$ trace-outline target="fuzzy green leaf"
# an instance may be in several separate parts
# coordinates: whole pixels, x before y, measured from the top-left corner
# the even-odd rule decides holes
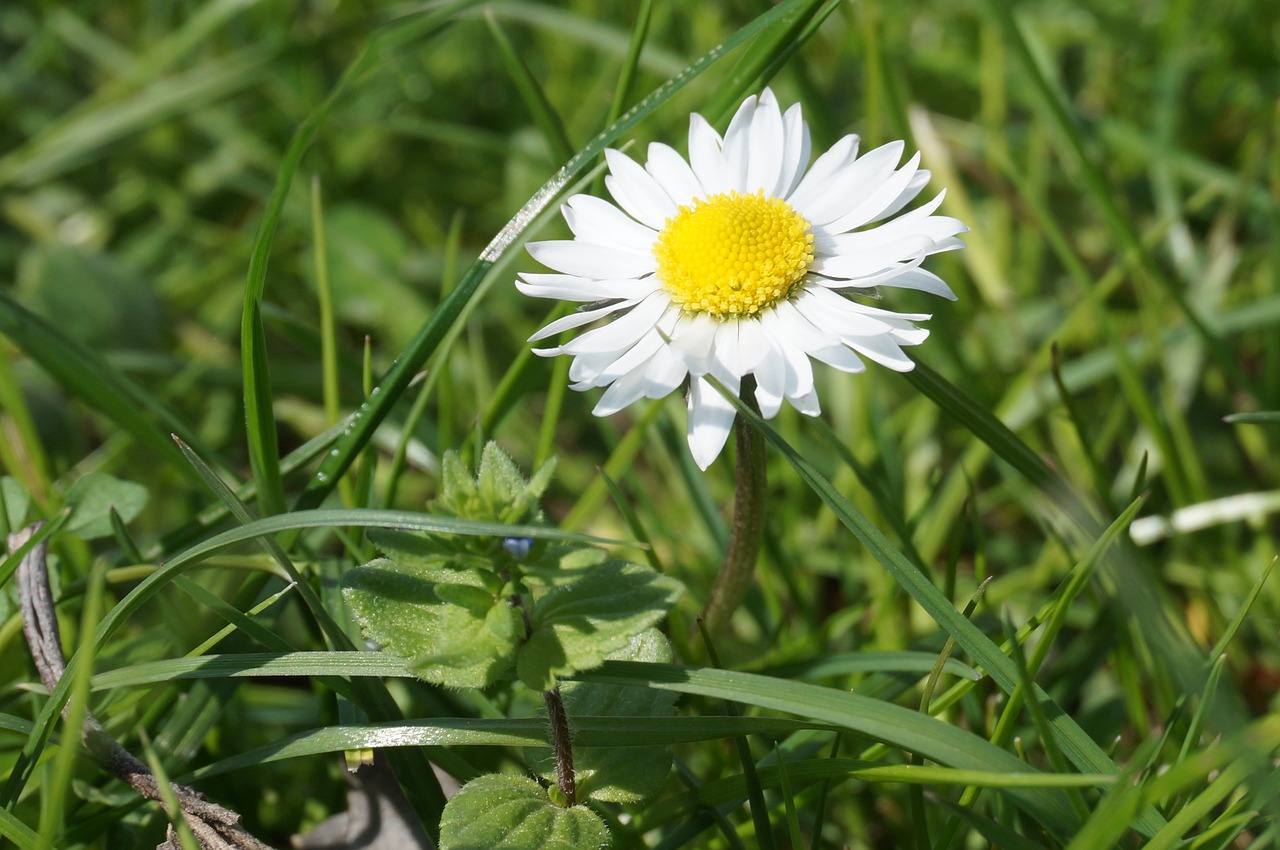
[[[575,742],[574,755],[576,786],[579,797],[601,802],[640,803],[657,792],[670,770],[673,756],[669,747],[578,746]],[[576,717],[646,717],[669,718],[675,716],[675,696],[661,691],[596,683],[572,682],[561,685],[562,698],[572,728]],[[670,664],[672,653],[668,641],[659,631],[651,629],[636,636],[621,650],[610,654],[608,659]],[[554,752],[550,748],[531,749],[527,750],[527,756],[541,774],[550,781],[555,780]]]
[[[607,829],[599,817],[585,806],[562,808],[555,806],[539,783],[525,777],[491,774],[469,781],[446,805],[440,824],[440,850],[598,850],[608,845]]]
[[[148,500],[148,490],[141,485],[119,479],[106,473],[87,474],[71,487],[66,496],[66,505],[73,507],[73,512],[66,526],[65,531],[87,540],[107,537],[112,534],[110,511],[114,507],[122,522],[127,523],[137,516]]]
[[[533,629],[529,641],[521,650],[517,665],[518,676],[535,691],[553,688],[557,676],[598,667],[609,654],[623,649],[634,637],[658,622],[676,601],[684,587],[677,581],[639,564],[609,560],[571,584],[553,589],[535,603],[531,619]]]
[[[523,626],[519,611],[484,587],[479,577],[465,572],[420,570],[383,559],[346,572],[343,579],[345,598],[366,637],[382,645],[389,652],[405,659],[408,670],[426,681],[451,687],[486,687],[510,667]],[[442,574],[450,581],[440,581]]]

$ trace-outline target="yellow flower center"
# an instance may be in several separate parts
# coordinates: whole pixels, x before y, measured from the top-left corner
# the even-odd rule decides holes
[[[813,239],[808,222],[781,198],[735,192],[716,194],[679,207],[678,213],[667,220],[654,246],[658,276],[674,302],[690,312],[705,312],[717,317],[750,316],[791,295],[803,278],[814,258]]]

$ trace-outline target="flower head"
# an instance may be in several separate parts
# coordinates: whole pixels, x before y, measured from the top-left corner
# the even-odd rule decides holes
[[[736,410],[706,379],[710,375],[737,394],[746,375],[755,375],[755,398],[765,419],[776,415],[784,399],[808,416],[819,412],[811,359],[852,374],[865,370],[864,358],[902,372],[915,366],[901,348],[922,342],[929,332],[915,325],[929,315],[896,313],[863,304],[849,296],[874,296],[878,287],[912,288],[955,299],[947,284],[919,266],[927,255],[963,247],[957,235],[968,229],[955,218],[934,215],[944,196],[897,216],[930,179],[916,155],[899,167],[905,145],[895,141],[858,156],[859,137],[847,135],[810,165],[810,137],[798,104],[782,113],[770,89],[743,102],[722,138],[698,113],[691,116],[688,161],[666,144],[650,144],[644,167],[620,152],[608,149],[606,184],[617,205],[589,195],[572,196],[561,209],[575,239],[529,243],[528,252],[556,274],[522,274],[515,285],[527,295],[587,303],[582,310],[548,324],[529,339],[535,341],[602,320],[601,325],[560,346],[534,352],[546,356],[569,354],[573,390],[608,387],[593,412],[607,416],[642,398],[662,398],[688,381],[688,442],[695,461],[705,470],[723,448]]]

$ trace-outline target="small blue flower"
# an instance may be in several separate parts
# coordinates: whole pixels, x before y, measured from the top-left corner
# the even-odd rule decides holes
[[[523,561],[528,555],[534,540],[528,537],[508,537],[503,540],[502,546],[505,552],[513,559],[519,561]]]

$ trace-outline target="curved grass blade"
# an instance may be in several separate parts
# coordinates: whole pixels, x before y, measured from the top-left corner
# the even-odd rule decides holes
[[[1008,752],[971,733],[900,706],[830,688],[742,672],[681,667],[677,665],[608,661],[602,667],[574,675],[575,680],[609,684],[636,685],[733,701],[784,712],[842,727],[951,767],[1002,774],[1006,786],[1001,789],[1009,799],[1050,830],[1072,830],[1079,821],[1063,796],[1047,789],[1022,787],[1008,778],[1039,772]]]
[[[778,665],[756,671],[762,674],[786,679],[801,678],[815,678],[873,672],[915,672],[927,675],[938,666],[939,654],[919,651],[868,651],[863,652],[836,653],[809,660]],[[973,681],[979,681],[983,676],[971,667],[953,658],[946,658],[941,666],[941,671]]]
[[[388,724],[329,727],[305,732],[197,769],[187,779],[200,779],[294,758],[353,749],[452,746],[498,746],[523,747],[548,745],[546,723],[538,718],[497,719],[487,718],[434,718],[426,720]],[[617,716],[591,717],[574,717],[574,742],[586,746],[646,747],[722,739],[727,736],[749,734],[782,738],[794,732],[826,726],[785,719],[717,716],[660,718]]]
[[[530,223],[549,205],[574,175],[588,165],[610,144],[648,115],[724,54],[788,16],[806,0],[786,0],[744,26],[661,85],[605,129],[556,172],[493,239],[450,295],[444,299],[356,413],[353,425],[337,443],[336,452],[327,456],[297,502],[298,508],[313,508],[323,501],[403,393],[415,373],[436,348],[476,291],[485,275],[519,237]]]

